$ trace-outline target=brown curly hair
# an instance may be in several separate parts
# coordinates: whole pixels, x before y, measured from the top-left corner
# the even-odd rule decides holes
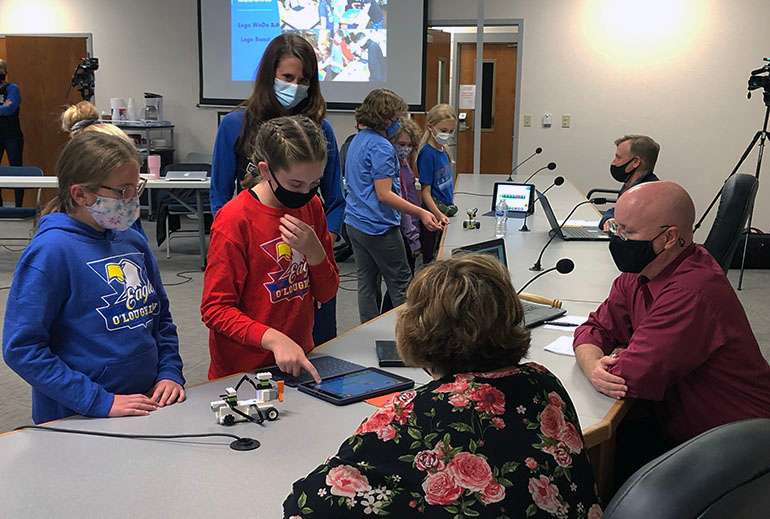
[[[406,302],[399,315],[396,326],[397,350],[408,365],[426,368],[443,376],[457,373],[475,371],[488,371],[518,364],[528,351],[530,343],[530,333],[523,325],[523,308],[512,285],[508,271],[497,259],[485,254],[468,254],[436,262],[424,268],[416,277],[408,289]]]
[[[408,110],[408,106],[404,100],[399,95],[392,91],[387,89],[380,88],[370,91],[360,106],[356,108],[355,113],[356,122],[360,125],[365,126],[376,131],[382,131],[386,129],[393,120],[397,119],[406,114]]]

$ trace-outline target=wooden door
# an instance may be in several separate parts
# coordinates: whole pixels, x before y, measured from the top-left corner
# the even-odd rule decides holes
[[[437,104],[449,102],[449,71],[451,48],[451,34],[440,30],[428,29],[427,39],[425,69],[425,112]],[[425,117],[424,113],[413,114],[416,122],[423,128]]]
[[[484,43],[482,81],[477,83],[475,79],[476,55],[476,43],[460,43],[459,48],[459,84],[464,85],[475,85],[482,90],[481,168],[481,174],[501,174],[510,172],[513,160],[513,140],[515,105],[516,67],[517,54],[515,44],[509,43]],[[473,143],[474,110],[464,110],[459,111],[467,113],[467,124],[464,129],[458,129],[457,158],[457,173],[472,173],[474,160]]]
[[[8,80],[18,84],[21,92],[21,124],[24,137],[24,165],[41,167],[45,175],[54,175],[57,156],[70,137],[61,130],[59,118],[65,107],[81,100],[80,93],[70,86],[73,73],[80,60],[87,56],[87,41],[85,37],[7,36],[3,39],[9,69]],[[25,205],[31,205],[36,195],[33,190],[26,190]],[[12,191],[4,189],[4,195],[8,200],[12,200]],[[44,191],[44,195],[53,196]]]

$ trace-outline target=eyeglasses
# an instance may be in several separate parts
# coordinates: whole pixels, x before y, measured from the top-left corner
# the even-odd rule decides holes
[[[608,229],[608,234],[615,236],[619,238],[623,241],[628,241],[629,239],[625,231],[621,231],[616,221],[613,220],[609,222]],[[662,230],[652,239],[654,240],[673,225],[661,225],[659,228]]]
[[[109,190],[116,194],[121,200],[127,201],[132,199],[141,195],[146,186],[147,179],[143,177],[137,185],[129,184],[125,185],[120,188],[114,188],[109,186],[101,185],[98,187]]]

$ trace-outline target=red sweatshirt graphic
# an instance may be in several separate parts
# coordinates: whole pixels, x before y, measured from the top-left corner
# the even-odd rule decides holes
[[[276,209],[265,206],[247,190],[242,192],[219,211],[212,227],[201,307],[202,318],[209,330],[209,345],[211,360],[209,375],[211,379],[274,364],[273,354],[261,348],[261,340],[267,329],[273,328],[287,335],[308,353],[313,347],[314,301],[325,302],[335,297],[339,283],[338,269],[334,260],[332,244],[320,200],[316,197],[304,207],[297,209]],[[288,213],[313,227],[326,252],[326,259],[318,265],[310,267],[304,255],[283,241],[278,228],[280,217]]]

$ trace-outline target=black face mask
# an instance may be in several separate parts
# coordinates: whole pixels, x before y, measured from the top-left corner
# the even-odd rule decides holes
[[[4,73],[0,73],[0,83],[4,82],[6,77],[6,74]]]
[[[631,172],[626,172],[625,169],[634,159],[632,158],[624,164],[616,166],[611,164],[610,167],[610,172],[612,176],[615,180],[619,182],[624,183],[629,179],[638,168],[634,168]]]
[[[654,250],[653,244],[654,240],[666,231],[668,226],[657,235],[651,240],[624,240],[615,235],[611,236],[609,247],[610,252],[617,267],[621,272],[630,273],[639,273],[659,255]]]
[[[273,192],[277,200],[286,207],[292,209],[297,209],[302,207],[308,203],[317,194],[318,188],[317,186],[313,188],[307,193],[300,193],[287,190],[279,183],[271,169],[270,173],[278,187]]]

